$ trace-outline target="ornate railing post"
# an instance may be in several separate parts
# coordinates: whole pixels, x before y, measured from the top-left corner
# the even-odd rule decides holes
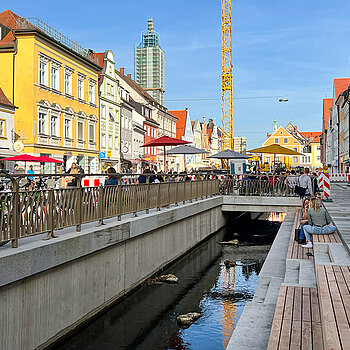
[[[176,183],[175,193],[176,191],[175,196],[175,206],[178,206],[178,200],[179,196],[178,195],[178,183],[176,180],[175,185]]]
[[[11,178],[12,186],[13,190],[12,211],[11,219],[12,223],[11,228],[11,234],[12,248],[17,248],[18,246],[18,242],[20,227],[20,211],[19,190],[19,185],[16,179],[15,178]],[[10,212],[9,215],[7,216],[10,216]]]
[[[122,207],[122,191],[121,178],[120,176],[120,181],[118,181],[117,196],[117,220],[120,221],[121,221]]]
[[[161,187],[161,183],[158,183],[157,186],[158,186],[157,201],[157,210],[160,211],[161,195],[160,196]]]
[[[48,189],[48,203],[47,207],[48,225],[48,230],[47,237],[43,239],[47,240],[51,238],[55,238],[58,237],[54,235],[55,223],[55,212],[57,204],[54,199],[54,189]]]
[[[137,194],[137,184],[134,184],[136,185],[130,187],[131,189],[132,187],[134,191],[133,196],[133,217],[137,217],[137,212],[138,204],[137,199],[138,201]]]
[[[105,195],[104,191],[105,191],[104,187],[100,185],[98,193],[98,204],[99,222],[98,224],[99,226],[104,225],[104,221],[103,223],[104,217],[104,210],[105,206],[104,193]]]
[[[83,210],[83,204],[82,193],[83,189],[81,185],[81,180],[83,179],[79,176],[76,177],[77,183],[77,188],[72,190],[73,191],[77,191],[76,213],[76,221],[77,219],[76,226],[76,231],[79,232],[81,231],[82,218]]]

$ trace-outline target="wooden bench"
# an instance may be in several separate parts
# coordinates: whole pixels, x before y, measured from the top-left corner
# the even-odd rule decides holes
[[[318,234],[312,235],[313,242],[332,243],[342,243],[341,239],[337,231],[332,234],[322,235],[316,235]]]
[[[320,317],[319,300],[316,288],[285,286],[281,286],[277,302],[268,345],[267,350],[286,349],[323,350],[323,341]]]
[[[320,301],[320,305],[322,325],[324,333],[324,344],[326,349],[343,350],[350,349],[350,266],[321,265],[317,265],[317,282]]]
[[[295,230],[298,226],[299,227],[301,215],[301,210],[299,207],[296,212],[292,229],[290,241],[288,249],[286,258],[289,259],[313,259],[313,256],[306,253],[310,253],[309,249],[302,248],[301,244],[299,244],[294,240],[295,236]]]

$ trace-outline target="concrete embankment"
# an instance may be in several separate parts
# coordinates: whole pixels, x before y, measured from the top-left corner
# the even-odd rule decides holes
[[[0,280],[0,348],[9,350],[43,348],[63,336],[113,303],[163,267],[179,257],[213,233],[225,225],[225,220],[221,210],[222,197],[213,197],[205,200],[165,209],[135,218],[125,218],[119,222],[114,219],[108,221],[107,225],[98,227],[94,224],[87,225],[80,233],[73,232],[61,234],[59,238],[48,241],[38,240],[22,244],[16,249],[9,248],[0,250],[1,275]]]

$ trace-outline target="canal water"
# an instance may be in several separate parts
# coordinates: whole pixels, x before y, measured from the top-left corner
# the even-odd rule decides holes
[[[179,279],[179,284],[146,285],[138,289],[103,315],[63,344],[59,345],[56,349],[82,349],[86,350],[111,349],[150,350],[163,349],[210,350],[225,349],[246,303],[252,299],[257,287],[258,275],[274,238],[283,219],[282,215],[274,213],[269,215],[261,214],[242,214],[228,221],[227,226],[162,272],[175,274]],[[187,329],[181,328],[176,321],[177,316],[189,312],[199,312],[203,315]],[[234,262],[234,266],[226,267],[224,263],[225,259]],[[228,241],[232,244],[221,244]]]

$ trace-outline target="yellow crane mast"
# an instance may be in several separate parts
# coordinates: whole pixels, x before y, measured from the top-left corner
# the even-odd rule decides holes
[[[232,0],[221,0],[222,30],[222,63],[221,86],[221,150],[229,149],[233,150],[233,96],[232,53]]]

